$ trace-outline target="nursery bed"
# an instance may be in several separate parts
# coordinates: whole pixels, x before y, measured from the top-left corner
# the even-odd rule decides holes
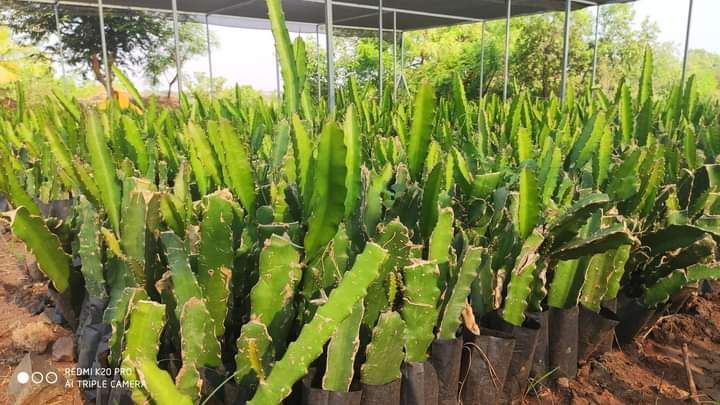
[[[715,282],[710,293],[694,296],[675,314],[663,316],[653,329],[621,349],[616,349],[581,366],[577,378],[566,387],[547,388],[541,380],[531,387],[523,402],[530,404],[616,404],[639,403],[672,404],[688,401],[690,395],[686,371],[683,363],[682,344],[687,343],[689,350],[689,356],[700,401],[720,401],[720,282]],[[50,364],[61,371],[73,365],[67,362],[54,362],[50,359],[53,343],[59,338],[70,334],[69,330],[53,324],[47,316],[52,313],[52,302],[48,301],[46,284],[34,282],[22,264],[24,260],[24,247],[9,235],[0,231],[0,323],[6,326],[0,336],[0,404],[11,403],[8,393],[8,388],[13,371],[28,351],[12,340],[12,331],[28,324],[50,322],[47,349],[40,353],[49,359]],[[61,394],[47,400],[51,403],[72,405],[82,403],[78,387],[72,387]],[[40,311],[39,305],[44,305],[45,309]]]
[[[663,316],[651,330],[636,338],[634,342],[591,361],[580,368],[576,379],[569,382],[569,387],[549,389],[538,383],[536,390],[525,399],[530,404],[570,403],[575,404],[628,404],[632,403],[655,404],[690,403],[690,390],[682,350],[683,344],[687,344],[691,367],[700,403],[717,403],[720,399],[720,283],[714,282],[710,293],[694,296],[675,314]]]

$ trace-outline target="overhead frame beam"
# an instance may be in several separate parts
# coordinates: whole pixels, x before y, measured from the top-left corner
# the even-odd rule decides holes
[[[104,4],[103,9],[113,10],[130,11],[144,13],[170,14],[172,12],[166,9],[143,7],[110,5]],[[237,16],[211,13],[210,16],[214,16],[241,21],[248,21],[268,24],[267,30],[269,30],[269,20],[261,18]],[[76,7],[94,9],[98,8],[97,4],[68,0],[60,0],[56,2],[61,6]],[[341,28],[350,30],[371,31],[376,32],[377,28],[366,27],[343,24],[333,24],[337,28]],[[189,12],[178,10],[178,16],[185,16],[200,21],[204,18],[205,14],[201,12]],[[54,4],[56,0],[18,0],[27,3]],[[298,21],[286,21],[290,24],[306,24],[310,26],[318,24],[296,22]],[[354,17],[345,19],[349,21],[358,18]],[[323,4],[323,0],[318,0]],[[377,13],[371,13],[372,16]]]
[[[390,7],[383,7],[384,12],[394,12],[402,14],[440,18],[448,19],[467,22],[482,22],[482,19],[459,16],[437,13],[425,12],[413,10]],[[332,5],[352,8],[365,9],[377,11],[379,10],[379,6],[352,3],[340,1],[332,1]],[[325,0],[304,0],[308,2],[321,3]]]

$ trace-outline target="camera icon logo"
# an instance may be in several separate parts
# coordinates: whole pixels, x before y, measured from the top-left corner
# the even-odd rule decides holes
[[[57,373],[52,371],[48,372],[44,374],[40,372],[34,372],[30,374],[24,371],[17,374],[17,382],[23,385],[31,382],[34,384],[41,384],[45,382],[49,384],[53,384],[57,383],[59,378]]]

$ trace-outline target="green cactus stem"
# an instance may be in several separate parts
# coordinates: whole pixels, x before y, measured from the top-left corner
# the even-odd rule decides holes
[[[158,405],[189,405],[193,404],[193,400],[176,389],[169,374],[165,371],[161,369],[153,362],[149,360],[143,360],[129,363],[134,365],[134,366],[140,382],[152,399],[152,402]]]
[[[55,288],[58,292],[62,292],[71,286],[71,258],[63,249],[57,236],[50,231],[41,217],[31,215],[27,208],[21,206],[16,210],[6,214],[11,219],[11,228],[14,235],[25,243],[27,247],[36,258],[40,269],[52,281]]]
[[[367,346],[365,363],[361,366],[361,383],[371,385],[384,385],[399,379],[401,376],[400,366],[404,358],[403,347],[403,336],[405,332],[405,323],[399,313],[392,311],[381,313],[377,324],[374,329],[371,343]]]
[[[202,299],[202,292],[191,267],[185,243],[172,231],[167,231],[160,234],[165,249],[170,270],[169,281],[166,273],[158,284],[166,286],[158,288],[166,296],[172,294],[172,312],[178,325],[182,328],[182,312],[185,305],[193,299]],[[203,366],[220,367],[220,345],[212,327],[203,330],[205,337]],[[171,309],[169,304],[167,309]]]
[[[351,314],[342,322],[332,336],[328,345],[327,352],[326,370],[322,382],[323,389],[331,391],[348,392],[353,378],[355,358],[360,344],[359,333],[361,322],[363,318],[364,307],[361,300],[354,307]]]
[[[228,190],[221,190],[205,198],[205,214],[200,226],[200,250],[197,278],[207,303],[207,307],[211,315],[214,332],[216,337],[223,336],[225,329],[224,323],[227,315],[229,294],[234,257],[233,240],[233,224],[235,212],[232,205],[232,196]]]
[[[520,253],[517,258],[512,272],[507,294],[502,314],[504,320],[513,325],[518,326],[522,325],[525,318],[525,311],[528,305],[528,298],[532,290],[532,283],[535,277],[536,264],[539,258],[538,250],[543,242],[544,238],[538,230],[534,230],[524,243]]]
[[[195,403],[199,400],[203,382],[200,375],[200,369],[203,365],[206,339],[209,330],[212,330],[213,320],[203,300],[193,297],[184,304],[181,313],[180,323],[181,343],[182,367],[176,377],[176,386],[180,392],[190,397]]]
[[[121,377],[126,381],[131,384],[138,380],[138,375],[135,367],[144,362],[155,364],[158,354],[160,337],[165,321],[165,306],[161,304],[151,301],[140,300],[135,303],[130,313],[130,321],[125,338],[126,342],[121,367],[127,371]],[[134,402],[143,403],[148,400],[146,391],[147,385],[142,384],[145,389],[138,387],[132,388],[132,397]]]
[[[387,252],[378,245],[373,243],[368,243],[363,252],[358,256],[352,269],[346,273],[340,284],[331,294],[326,304],[320,307],[311,321],[303,327],[297,340],[291,343],[282,359],[275,364],[270,375],[265,381],[260,383],[258,390],[248,405],[273,405],[278,404],[290,394],[293,384],[304,376],[312,362],[322,354],[324,346],[341,323],[350,316],[355,305],[366,295],[368,287],[378,276],[381,265],[386,258]]]
[[[444,294],[448,284],[450,283],[452,277],[450,273],[450,250],[454,234],[453,227],[454,215],[451,207],[441,208],[438,214],[438,219],[435,228],[430,236],[428,260],[437,262],[440,271],[439,282],[440,291]]]
[[[467,299],[470,293],[472,284],[477,277],[485,249],[478,247],[470,247],[466,252],[463,262],[452,292],[447,300],[439,327],[438,336],[439,340],[449,340],[454,339],[461,323],[461,315],[465,307]]]
[[[265,241],[265,246],[260,255],[258,283],[251,289],[251,319],[259,321],[266,325],[274,344],[277,353],[282,353],[296,309],[293,301],[302,273],[299,254],[287,237],[272,235],[270,239]]]
[[[111,300],[103,316],[103,321],[110,324],[111,328],[111,334],[108,345],[110,350],[109,357],[109,363],[114,366],[119,364],[121,360],[123,343],[125,339],[126,325],[126,320],[135,303],[140,300],[148,300],[148,296],[144,290],[140,288],[125,288],[116,300]]]
[[[411,247],[409,231],[397,218],[382,228],[378,243],[388,251],[388,257],[381,268],[380,275],[377,280],[370,285],[365,302],[366,308],[363,322],[364,326],[363,338],[363,342],[366,343],[370,336],[372,330],[376,323],[381,312],[389,308],[392,303],[390,297],[395,295],[394,290],[391,295],[390,286],[390,281],[393,274],[398,274],[403,268],[409,264],[409,255]]]
[[[237,341],[238,352],[235,358],[236,364],[236,371],[235,376],[237,383],[249,390],[254,390],[258,383],[265,380],[271,369],[274,358],[274,351],[271,337],[268,333],[267,328],[263,323],[256,320],[252,320],[242,326],[240,335]]]
[[[424,362],[427,358],[427,351],[434,338],[434,328],[437,321],[439,312],[437,307],[440,291],[437,285],[437,280],[440,273],[436,263],[431,262],[418,261],[403,269],[403,279],[404,283],[402,316],[406,324],[405,339],[406,362]]]

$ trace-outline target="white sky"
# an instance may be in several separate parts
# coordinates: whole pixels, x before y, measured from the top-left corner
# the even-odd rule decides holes
[[[273,41],[271,31],[232,28],[213,26],[212,30],[218,39],[220,44],[218,48],[213,49],[213,70],[215,75],[225,77],[229,86],[236,83],[251,85],[257,89],[265,91],[274,91],[277,83]],[[661,30],[659,40],[673,42],[680,53],[684,42],[689,0],[639,0],[635,5],[638,23],[647,16],[658,23]],[[690,44],[690,48],[701,48],[720,53],[720,0],[695,0]],[[194,59],[184,66],[186,72],[208,72],[208,62],[205,55]],[[315,40],[313,35],[309,40]]]

